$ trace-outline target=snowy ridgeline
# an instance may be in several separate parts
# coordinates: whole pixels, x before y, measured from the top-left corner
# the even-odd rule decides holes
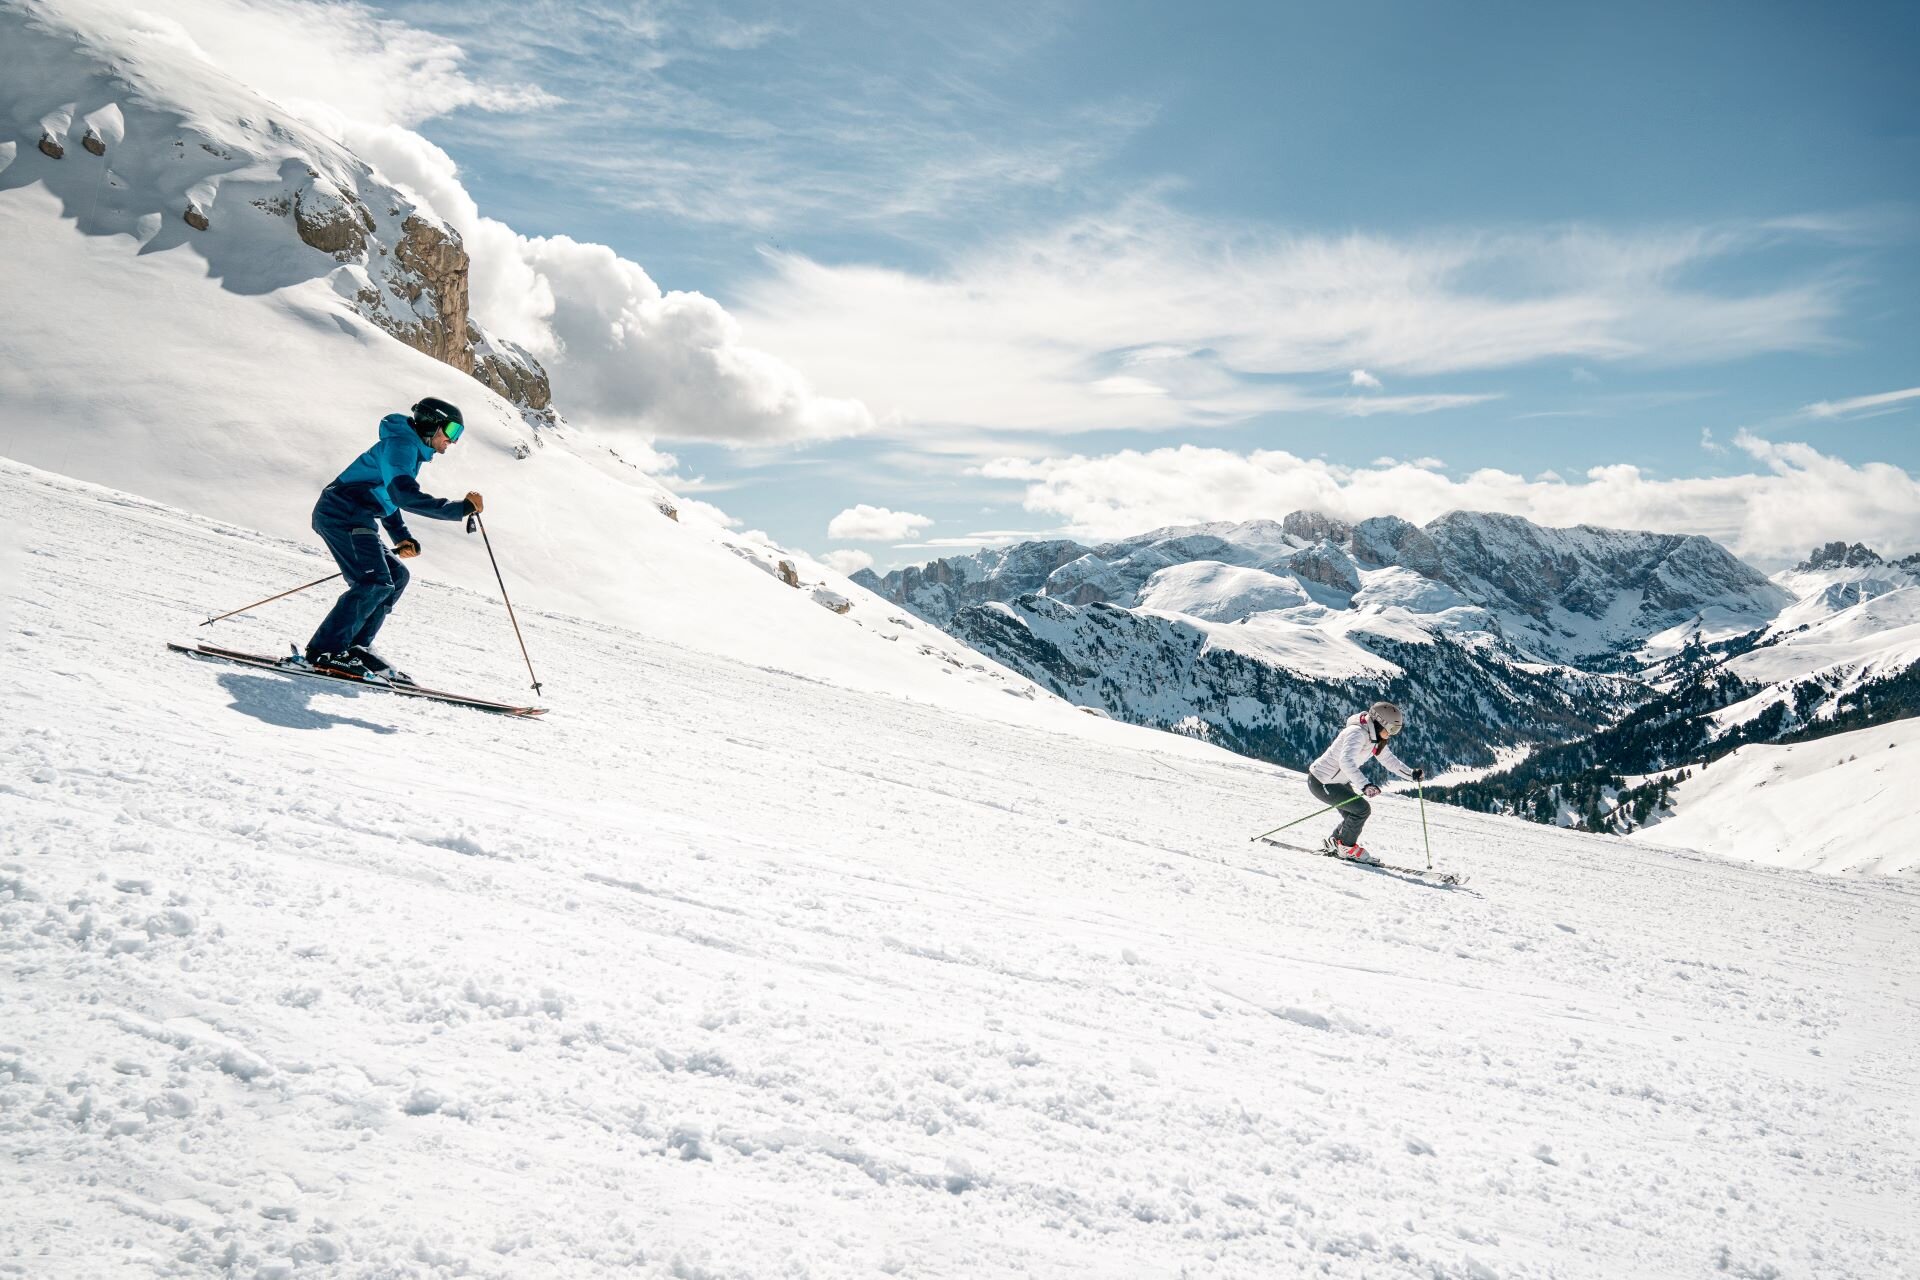
[[[1336,1277],[1913,1276],[1920,1230],[1912,1209],[1920,1088],[1916,885],[1753,868],[1429,806],[1436,858],[1474,879],[1453,893],[1246,842],[1309,804],[1297,777],[1183,740],[1071,713],[1015,724],[724,657],[532,607],[524,617],[554,711],[536,724],[196,663],[164,653],[237,584],[317,577],[310,550],[17,467],[0,468],[0,1169],[0,1274],[30,1276],[1332,1276]],[[394,658],[455,687],[508,694],[521,678],[496,600],[425,581],[389,631]],[[211,635],[268,648],[308,626],[322,602],[295,599]],[[1417,863],[1421,823],[1410,799],[1382,800],[1369,843]]]

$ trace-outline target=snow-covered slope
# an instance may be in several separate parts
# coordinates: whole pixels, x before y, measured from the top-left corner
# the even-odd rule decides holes
[[[1699,770],[1674,788],[1673,815],[1635,834],[1639,838],[1772,865],[1831,872],[1896,873],[1920,868],[1920,842],[1913,831],[1920,809],[1914,798],[1915,779],[1920,775],[1920,719],[1909,718],[1878,726],[1787,745],[1749,744]]]
[[[12,467],[0,472],[0,1169],[0,1271],[41,1280],[113,1276],[1271,1276],[1390,1277],[1771,1275],[1854,1279],[1911,1275],[1920,1233],[1911,1209],[1920,1066],[1915,884],[1744,866],[1427,806],[1435,858],[1474,877],[1457,893],[1247,843],[1246,836],[1310,808],[1299,778],[1180,739],[1069,713],[1061,726],[1018,725],[728,659],[609,622],[529,611],[559,705],[545,723],[523,723],[167,656],[159,642],[188,633],[229,583],[301,581],[314,558],[296,545]],[[412,604],[410,634],[448,683],[491,686],[507,660],[488,641],[505,623],[486,595],[429,581]],[[1417,862],[1423,821],[1412,800],[1385,798],[1368,833],[1374,846]],[[234,639],[267,644],[272,622],[236,623]]]
[[[421,475],[429,493],[485,493],[489,532],[516,605],[621,622],[660,638],[868,689],[905,690],[988,708],[1042,697],[1032,685],[803,556],[729,530],[619,457],[624,442],[583,430],[545,427],[456,367],[404,344],[389,332],[401,310],[439,307],[431,291],[368,308],[359,295],[380,255],[402,256],[404,198],[346,150],[158,36],[141,40],[138,13],[112,24],[109,5],[63,5],[121,33],[109,48],[28,21],[36,6],[0,5],[0,117],[21,134],[0,144],[0,295],[11,303],[0,325],[0,456],[130,492],[318,548],[307,523],[319,489],[374,440],[378,418],[434,394],[464,407],[471,430]],[[374,228],[358,255],[321,252],[298,236],[278,202],[322,179],[372,212]],[[414,520],[426,554],[411,563],[416,579],[497,591],[484,551],[455,524]],[[197,606],[210,615],[321,575],[304,560],[290,581],[214,572]],[[308,636],[332,587],[274,606],[276,650]],[[407,641],[408,604],[384,640],[401,664],[431,669]],[[203,232],[183,221],[181,203],[190,196],[211,221]],[[781,559],[794,564],[799,591],[773,578]],[[44,129],[63,155],[57,160],[34,143]],[[81,145],[90,127],[104,142],[101,157]],[[412,284],[374,269],[380,289]]]

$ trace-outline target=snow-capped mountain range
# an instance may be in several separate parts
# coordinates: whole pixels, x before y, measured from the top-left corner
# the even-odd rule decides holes
[[[1513,749],[1582,742],[1635,712],[1657,723],[1713,712],[1685,741],[1686,751],[1707,751],[1718,737],[1770,714],[1747,732],[1760,742],[1846,709],[1849,689],[1907,668],[1920,653],[1909,639],[1920,556],[1891,564],[1861,545],[1832,544],[1770,580],[1707,538],[1584,527],[1551,530],[1513,516],[1456,511],[1420,527],[1390,516],[1349,523],[1302,511],[1281,519],[1168,528],[1092,547],[1069,541],[1030,542],[856,579],[1066,698],[1128,720],[1191,733],[1296,768],[1316,753],[1328,721],[1380,696],[1403,702],[1418,720],[1423,757],[1431,764],[1482,769]]]
[[[1690,634],[1724,635],[1764,624],[1789,602],[1785,592],[1708,538],[1595,528],[1549,529],[1509,515],[1455,511],[1419,527],[1391,515],[1348,524],[1315,512],[1295,512],[1282,519],[1165,528],[1092,548],[1068,541],[1025,543],[857,580],[942,625],[968,606],[1040,594],[1074,606],[1103,603],[1232,623],[1279,611],[1295,624],[1344,629],[1340,614],[1417,619],[1438,630],[1491,634],[1526,660],[1587,666],[1618,663],[1621,652],[1656,644],[1674,648]]]

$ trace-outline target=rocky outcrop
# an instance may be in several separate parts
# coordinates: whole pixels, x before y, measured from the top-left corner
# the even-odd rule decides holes
[[[469,375],[474,371],[474,354],[467,340],[469,296],[469,259],[457,232],[412,213],[401,223],[401,234],[392,256],[397,269],[389,273],[389,284],[397,294],[413,304],[418,321],[389,330],[413,347]],[[428,302],[424,313],[418,304]]]
[[[106,152],[106,143],[98,133],[89,128],[82,141],[83,147],[90,153],[98,157],[103,157]]]
[[[374,219],[365,206],[324,178],[310,171],[309,179],[293,197],[292,211],[297,231],[302,241],[311,247],[340,258],[357,257],[365,253],[369,236],[375,229]]]
[[[1346,543],[1352,538],[1353,529],[1348,524],[1318,512],[1308,511],[1296,511],[1285,516],[1280,525],[1286,535],[1309,542],[1323,542]]]
[[[1883,563],[1882,556],[1860,543],[1849,544],[1842,541],[1832,541],[1817,549],[1804,561],[1795,567],[1795,572],[1806,572],[1836,569],[1869,567]]]
[[[551,388],[547,373],[534,356],[519,345],[489,336],[470,320],[467,326],[468,345],[474,354],[473,376],[506,399],[537,414],[551,411]]]
[[[1295,578],[1320,585],[1348,596],[1358,593],[1361,584],[1356,564],[1347,552],[1330,541],[1323,541],[1317,545],[1298,552],[1287,563],[1287,569]]]
[[[64,147],[49,133],[43,132],[38,143],[38,149],[49,158],[57,160],[62,159],[64,155]]]
[[[206,231],[210,229],[210,222],[206,214],[193,204],[189,203],[183,212],[183,220],[192,228],[199,231]]]

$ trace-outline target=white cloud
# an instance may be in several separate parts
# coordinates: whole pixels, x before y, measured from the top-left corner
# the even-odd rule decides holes
[[[870,569],[875,562],[873,555],[858,549],[839,549],[825,553],[819,557],[820,562],[842,574],[850,576],[862,569]]]
[[[701,294],[663,291],[641,267],[604,246],[561,237],[529,238],[480,213],[449,155],[407,126],[459,107],[522,112],[558,101],[532,86],[483,84],[466,74],[462,47],[440,36],[394,21],[353,0],[171,0],[163,20],[169,34],[238,79],[325,128],[461,233],[471,260],[472,314],[486,328],[529,349],[547,365],[560,409],[580,425],[639,431],[649,437],[742,444],[770,444],[851,436],[872,428],[873,416],[857,401],[819,396],[794,366],[743,341],[733,316]]]
[[[932,518],[909,512],[898,512],[864,503],[839,512],[829,523],[827,533],[830,538],[843,541],[893,542],[918,537],[919,531],[932,526]]]
[[[1823,401],[1805,406],[1802,412],[1809,416],[1817,418],[1833,418],[1857,414],[1870,410],[1884,410],[1905,401],[1920,398],[1920,386],[1891,392],[1860,396],[1833,402]]]
[[[128,20],[170,24],[226,73],[316,125],[338,135],[349,120],[410,125],[463,107],[492,111],[523,110],[556,104],[560,100],[531,84],[479,82],[465,72],[462,47],[438,35],[383,16],[357,0],[166,0],[163,18],[134,9]],[[99,0],[77,0],[80,6],[99,7]]]
[[[1799,559],[1811,547],[1832,539],[1860,540],[1893,552],[1920,545],[1920,477],[1886,463],[1851,464],[1799,443],[1773,443],[1743,431],[1734,442],[1760,469],[1734,476],[1661,479],[1627,463],[1596,467],[1574,483],[1549,474],[1533,479],[1492,468],[1453,478],[1436,469],[1437,460],[1358,468],[1301,458],[1282,451],[1243,453],[1194,446],[1042,460],[1004,459],[981,469],[990,478],[1024,481],[1026,509],[1063,518],[1067,535],[1094,542],[1171,524],[1281,516],[1293,510],[1317,510],[1349,521],[1388,513],[1421,523],[1455,509],[1508,512],[1554,527],[1580,523],[1709,535],[1761,565],[1776,566]]]
[[[1363,369],[1353,369],[1349,375],[1351,385],[1357,388],[1372,390],[1378,390],[1382,388],[1383,384],[1380,379]]]
[[[783,352],[833,395],[858,396],[896,431],[912,425],[919,440],[970,425],[1031,432],[1201,428],[1274,412],[1405,413],[1461,408],[1486,397],[1424,394],[1329,397],[1307,389],[1330,374],[1375,380],[1505,370],[1544,360],[1679,365],[1826,346],[1843,285],[1836,278],[1814,274],[1736,293],[1689,283],[1791,234],[1745,226],[1612,234],[1578,228],[1420,239],[1302,236],[1186,216],[1144,196],[1102,216],[1083,217],[1025,237],[1003,238],[925,273],[769,253],[770,276],[748,287],[736,308],[751,339]]]

